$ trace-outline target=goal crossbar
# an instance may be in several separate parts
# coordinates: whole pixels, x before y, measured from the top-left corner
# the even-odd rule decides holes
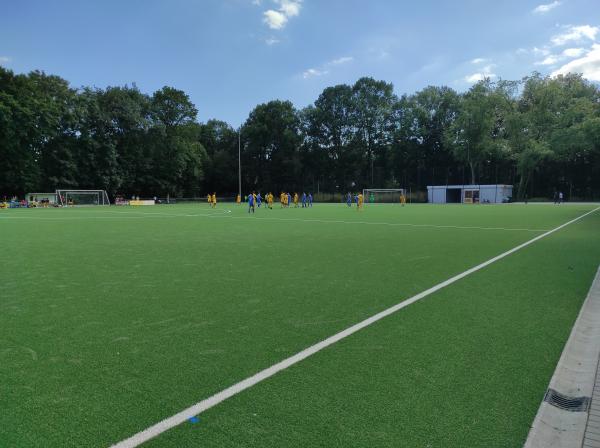
[[[363,196],[365,204],[381,203],[391,203],[400,204],[402,196],[406,197],[406,188],[401,188],[383,189],[381,188],[377,189],[371,188],[369,189],[363,189]]]
[[[92,190],[58,189],[56,191],[57,202],[63,206],[107,206],[111,204],[106,190]]]

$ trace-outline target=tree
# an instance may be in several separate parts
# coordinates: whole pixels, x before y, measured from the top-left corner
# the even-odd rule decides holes
[[[363,183],[375,186],[376,182],[374,175],[376,158],[381,169],[386,165],[385,150],[391,142],[392,120],[392,114],[393,106],[397,99],[394,94],[392,84],[366,77],[358,80],[352,88],[352,125],[354,129],[354,146],[364,149],[367,163],[365,167],[368,174],[363,171]],[[383,179],[381,174],[377,182],[381,184]]]
[[[205,191],[216,191],[233,193],[238,190],[238,132],[225,122],[213,119],[199,126],[199,141],[206,150],[207,156],[204,162],[206,175],[204,181]]]
[[[244,146],[243,152],[244,180],[243,184],[248,186],[248,189],[256,189],[265,188],[274,191],[279,191],[283,189],[297,189],[301,187],[298,182],[302,168],[299,149],[301,144],[300,127],[300,122],[298,114],[290,101],[271,101],[270,102],[256,106],[242,128],[242,139]]]
[[[505,146],[503,141],[506,123],[506,118],[510,112],[511,101],[510,97],[515,85],[502,83],[494,84],[488,78],[474,85],[468,92],[461,96],[458,113],[446,133],[446,142],[452,149],[455,158],[459,161],[468,164],[470,171],[470,182],[473,184],[477,183],[477,174],[483,163],[501,156]]]
[[[394,164],[396,168],[396,176],[406,177],[401,172],[407,167],[416,167],[419,173],[429,168],[433,170],[437,167],[446,168],[448,172],[457,163],[445,139],[445,131],[455,122],[459,109],[459,95],[453,90],[447,87],[438,87],[430,86],[412,95],[402,97],[395,106],[394,115],[395,128],[394,133]]]
[[[482,80],[461,95],[446,87],[429,86],[411,95],[395,96],[392,84],[364,77],[351,86],[343,84],[325,88],[314,103],[298,112],[289,101],[272,101],[255,107],[239,132],[221,120],[197,123],[197,109],[185,92],[167,86],[148,96],[134,86],[73,89],[65,79],[36,71],[18,75],[0,67],[0,195],[24,195],[27,191],[61,188],[103,188],[114,194],[193,196],[216,190],[226,194],[237,192],[237,150],[241,133],[244,181],[245,189],[345,191],[371,185],[385,187],[413,186],[419,188],[441,179],[449,183],[463,183],[466,166],[471,183],[502,182],[518,184],[518,196],[529,195],[550,196],[555,188],[573,197],[587,198],[600,197],[600,92],[598,86],[573,73],[552,78],[535,73],[519,82]]]
[[[34,86],[26,75],[14,75],[11,71],[0,68],[0,191],[5,195],[21,195],[36,188],[39,182],[39,147],[43,140],[37,127],[38,121],[35,112],[36,105],[32,94]]]
[[[356,161],[360,159],[352,151],[351,143],[354,137],[354,129],[352,125],[352,116],[354,112],[352,94],[352,88],[347,85],[338,85],[333,87],[326,88],[320,95],[313,106],[307,108],[302,112],[303,132],[305,139],[304,151],[307,165],[312,167],[313,178],[327,180],[326,188],[334,189],[337,185],[344,189],[348,187],[347,181],[352,178],[356,179]]]
[[[157,194],[178,196],[184,194],[199,195],[203,176],[202,161],[206,156],[205,150],[198,140],[198,129],[195,122],[197,111],[195,107],[184,92],[170,87],[165,87],[153,94],[151,101],[151,114],[152,126],[147,135],[152,139],[147,144],[151,148],[153,178],[149,187]]]

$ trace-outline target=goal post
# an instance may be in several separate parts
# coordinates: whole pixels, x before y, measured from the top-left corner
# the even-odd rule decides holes
[[[106,190],[83,190],[59,189],[56,192],[57,202],[62,206],[107,206],[111,204]]]
[[[383,203],[394,204],[401,204],[401,198],[403,195],[407,201],[405,188],[396,188],[394,189],[363,189],[363,198],[364,204],[379,204]]]

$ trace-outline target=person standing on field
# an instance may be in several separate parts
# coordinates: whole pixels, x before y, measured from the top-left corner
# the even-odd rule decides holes
[[[216,192],[213,192],[211,199],[212,208],[216,208],[217,201]]]
[[[253,214],[255,211],[255,197],[254,193],[248,195],[248,205],[249,207],[248,212],[250,215],[251,211]]]

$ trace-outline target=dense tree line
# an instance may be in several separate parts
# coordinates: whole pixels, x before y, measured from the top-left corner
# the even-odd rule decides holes
[[[422,189],[429,184],[476,183],[514,183],[517,196],[550,196],[556,188],[575,198],[600,197],[600,89],[577,74],[551,78],[535,73],[519,82],[483,80],[462,94],[447,87],[428,87],[411,95],[396,96],[392,84],[363,77],[353,85],[339,85],[326,88],[312,105],[297,111],[290,101],[273,101],[256,106],[239,131],[221,120],[197,121],[197,109],[184,92],[167,86],[149,96],[134,86],[75,89],[59,77],[37,72],[19,75],[0,67],[0,195],[8,195],[65,188],[104,188],[111,194],[150,196],[199,196],[211,190],[230,196],[238,190],[238,143],[241,147],[243,190],[257,189],[337,192],[369,187]]]

